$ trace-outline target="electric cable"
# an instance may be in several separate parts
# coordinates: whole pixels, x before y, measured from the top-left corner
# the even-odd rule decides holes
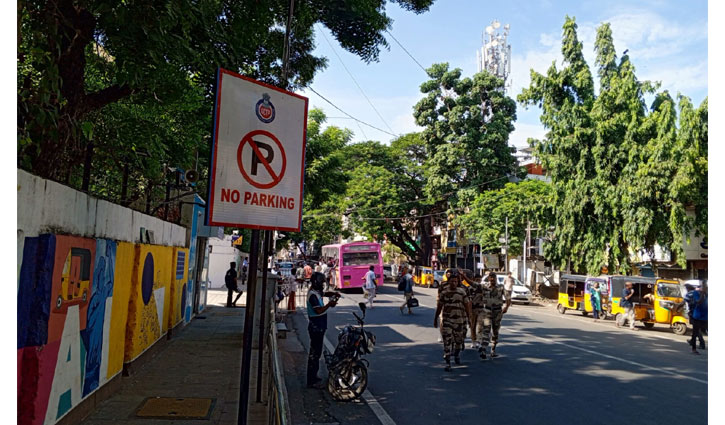
[[[357,118],[351,115],[340,108],[311,87],[307,87],[304,89],[308,89],[314,93],[336,109],[340,112],[344,114],[351,119],[352,119],[359,123],[374,129],[376,130],[394,137],[398,137],[399,135],[391,133],[385,130],[379,128]]]
[[[372,101],[368,97],[360,85],[349,70],[329,39],[326,36],[321,26],[319,26],[320,30],[319,32],[323,35],[323,37],[333,52],[340,62],[347,73],[359,90],[360,92],[375,112],[391,133],[394,133],[394,131],[389,125],[374,105]]]
[[[428,72],[421,64],[397,39],[393,36],[391,32],[386,29],[385,31],[402,49],[426,74],[427,75],[432,78]]]

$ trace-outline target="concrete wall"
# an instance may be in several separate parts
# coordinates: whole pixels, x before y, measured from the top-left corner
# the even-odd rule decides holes
[[[154,244],[169,246],[186,246],[186,229],[182,227],[116,204],[94,198],[84,193],[58,183],[37,177],[22,170],[17,170],[18,232],[19,245],[21,237],[31,237],[46,233],[72,234],[77,236],[101,238],[135,243],[140,242],[141,227],[154,233]]]
[[[18,171],[18,207],[17,348],[17,390],[18,424],[54,424],[81,402],[121,372],[124,366],[146,351],[176,325],[183,322],[187,303],[190,256],[185,244],[186,234],[185,228],[92,197],[59,184]],[[138,243],[142,227],[155,232],[155,245]]]
[[[224,240],[214,239],[209,239],[209,244],[212,250],[209,256],[209,287],[218,289],[225,287],[224,279],[226,272],[229,268],[229,263],[236,261],[238,250],[231,246],[231,235],[225,235]],[[238,266],[238,271],[241,270],[241,262]]]

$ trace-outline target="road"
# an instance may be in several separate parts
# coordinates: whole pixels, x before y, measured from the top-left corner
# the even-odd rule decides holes
[[[616,328],[612,321],[594,323],[591,319],[570,311],[562,316],[550,307],[534,305],[514,305],[504,317],[497,351],[501,357],[481,362],[474,350],[468,348],[461,354],[462,364],[454,367],[452,372],[445,372],[438,330],[432,327],[436,290],[416,287],[415,292],[421,306],[410,315],[400,313],[401,295],[391,283],[378,291],[374,309],[368,311],[366,328],[376,334],[377,344],[373,354],[367,357],[371,364],[368,389],[380,406],[393,422],[399,424],[481,423],[490,424],[605,424],[619,423],[649,424],[674,423],[703,424],[707,422],[707,350],[699,356],[691,355],[685,341],[688,337],[674,335],[665,325],[657,325],[654,329],[634,331]],[[345,294],[336,308],[331,311],[327,340],[336,341],[336,329],[354,321],[351,313],[363,299],[362,294]],[[372,410],[380,418],[380,411],[373,401]],[[345,418],[338,414],[336,419],[345,424]]]

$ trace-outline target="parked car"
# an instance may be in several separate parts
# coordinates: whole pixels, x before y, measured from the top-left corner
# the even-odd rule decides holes
[[[383,268],[383,274],[384,280],[388,281],[393,280],[392,270],[392,266],[390,265],[384,265]]]
[[[511,302],[523,302],[523,304],[528,305],[532,300],[532,294],[530,290],[520,281],[514,277],[514,285],[512,289],[512,293]],[[501,275],[497,275],[497,282],[499,286],[503,286],[504,282],[505,276]]]

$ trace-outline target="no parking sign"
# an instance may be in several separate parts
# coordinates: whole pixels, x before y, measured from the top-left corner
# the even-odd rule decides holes
[[[306,129],[308,98],[254,80],[220,68],[217,75],[217,86],[214,116],[214,129],[207,215],[207,223],[211,226],[234,226],[270,230],[299,231],[301,223]]]

